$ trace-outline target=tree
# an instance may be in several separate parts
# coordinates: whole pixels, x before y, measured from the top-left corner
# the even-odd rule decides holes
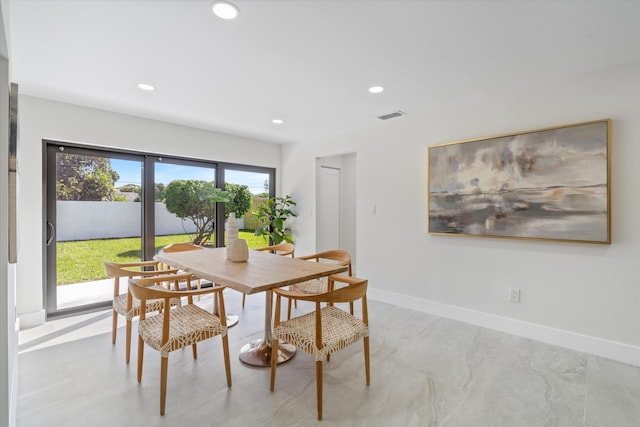
[[[120,187],[117,189],[121,192],[125,192],[136,193],[139,195],[141,194],[141,186],[137,184],[127,184],[125,185]]]
[[[166,186],[164,194],[165,198],[164,202],[167,210],[183,220],[188,219],[192,221],[196,227],[196,236],[193,240],[194,244],[200,245],[207,242],[211,237],[215,228],[215,223],[216,203],[221,202],[229,202],[231,199],[231,193],[215,187],[215,183],[201,180],[176,180],[171,182]]]
[[[155,186],[155,201],[158,202],[164,202],[166,186],[162,183],[156,183]]]
[[[108,158],[70,154],[61,154],[56,157],[56,192],[57,200],[96,201],[115,201],[119,199],[118,195],[115,189],[115,183],[119,178],[119,174],[111,168],[110,160]]]
[[[137,184],[128,184],[118,188],[119,191],[122,192],[137,193],[138,196],[132,201],[137,202],[141,202],[142,190],[141,186]],[[164,197],[165,185],[162,183],[156,183],[154,187],[155,187],[155,202],[164,202]]]
[[[252,195],[247,185],[243,185],[230,183],[225,183],[225,190],[229,192],[231,196],[231,201],[225,204],[225,218],[228,218],[229,213],[234,212],[236,217],[237,218],[241,218],[251,207]]]
[[[127,202],[130,200],[122,193],[133,193],[137,194],[136,198],[131,201],[136,202],[141,202],[141,196],[142,190],[140,185],[136,184],[127,184],[118,188],[119,196],[124,200],[117,200]]]
[[[252,213],[259,219],[261,226],[253,233],[257,236],[268,236],[271,240],[271,244],[279,244],[285,241],[289,243],[294,243],[291,232],[285,225],[285,221],[290,217],[296,217],[295,213],[288,208],[297,205],[290,195],[282,197],[269,198],[266,204],[260,206]]]

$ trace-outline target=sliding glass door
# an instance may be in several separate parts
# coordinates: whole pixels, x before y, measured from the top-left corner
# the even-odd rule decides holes
[[[208,247],[224,246],[224,218],[231,211],[238,212],[244,238],[249,241],[250,247],[264,246],[265,242],[253,237],[256,221],[250,213],[274,193],[274,169],[137,153],[94,149],[77,145],[45,140],[45,195],[46,199],[44,232],[45,248],[45,306],[48,317],[109,307],[113,297],[113,284],[104,272],[104,262],[130,262],[150,259],[166,245],[179,242],[192,242]],[[233,194],[233,202],[226,204],[208,202],[204,196],[214,188],[224,188]]]

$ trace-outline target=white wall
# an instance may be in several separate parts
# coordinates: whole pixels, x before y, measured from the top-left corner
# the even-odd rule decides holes
[[[18,281],[17,308],[22,328],[27,328],[44,322],[42,255],[40,242],[43,242],[43,190],[42,161],[43,139],[77,142],[102,147],[109,147],[193,158],[277,168],[276,175],[277,193],[280,187],[280,145],[124,115],[26,96],[20,96],[20,130],[21,148],[19,159],[21,171],[18,207],[20,213],[19,259],[29,259],[30,263],[18,265],[17,276]]]
[[[305,141],[283,147],[284,193],[292,194],[305,214],[296,219],[297,230],[313,229],[315,222],[315,158],[345,152],[357,152],[357,274],[370,280],[370,297],[441,315],[640,365],[640,186],[640,64],[636,62],[543,87],[524,87],[518,92],[490,92],[482,99],[468,99],[464,104],[428,114],[407,110],[407,116],[387,121],[373,119],[370,128],[335,137]],[[427,147],[436,144],[593,120],[611,117],[613,130],[612,167],[612,245],[603,245],[427,235]],[[315,247],[314,235],[297,233],[297,252],[302,253]],[[507,301],[508,287],[521,288],[521,304]],[[375,215],[370,212],[373,205],[377,207]]]

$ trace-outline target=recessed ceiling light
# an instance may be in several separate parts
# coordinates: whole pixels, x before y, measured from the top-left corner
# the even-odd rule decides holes
[[[222,19],[228,20],[232,20],[237,18],[239,14],[239,10],[234,4],[224,1],[217,1],[212,4],[212,10],[214,14],[218,17]]]
[[[272,123],[277,124],[282,124],[283,122],[283,120],[281,119],[274,119],[273,118]]]
[[[152,85],[144,83],[140,83],[136,86],[140,89],[146,91],[151,91],[155,90],[155,87]]]
[[[384,87],[380,86],[374,86],[369,88],[369,92],[375,94],[380,93],[384,91]]]

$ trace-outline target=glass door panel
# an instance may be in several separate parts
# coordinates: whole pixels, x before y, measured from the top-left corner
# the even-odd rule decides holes
[[[231,211],[235,212],[238,219],[240,231],[239,237],[246,240],[250,248],[264,247],[270,244],[264,236],[255,236],[254,233],[259,225],[258,221],[253,212],[260,204],[264,204],[273,193],[272,189],[273,173],[262,171],[257,171],[238,169],[228,167],[224,169],[225,183],[225,189],[232,192],[234,196],[234,203],[224,205],[226,218]]]
[[[182,242],[191,242],[205,246],[216,247],[216,204],[208,201],[207,197],[216,184],[216,169],[213,165],[207,166],[202,166],[194,162],[184,162],[174,163],[158,158],[154,164],[155,226],[155,254],[168,244]]]
[[[81,311],[96,307],[109,306],[113,297],[113,283],[105,274],[104,261],[131,262],[141,260],[141,195],[142,159],[113,158],[110,153],[60,146],[49,146],[47,157],[47,291],[47,314]],[[121,290],[126,293],[126,286]]]

